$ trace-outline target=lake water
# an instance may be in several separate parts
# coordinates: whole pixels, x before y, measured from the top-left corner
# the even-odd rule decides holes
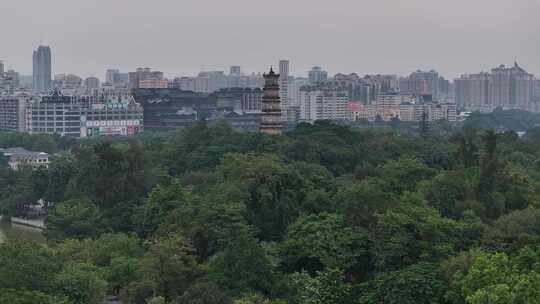
[[[22,225],[15,224],[3,221],[0,221],[0,244],[11,239],[21,239],[37,241],[37,242],[44,243],[46,242],[46,240],[42,233],[40,229],[30,227]]]

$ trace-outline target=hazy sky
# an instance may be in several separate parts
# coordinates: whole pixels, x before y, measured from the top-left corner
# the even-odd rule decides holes
[[[417,69],[435,69],[448,78],[487,69],[500,64],[512,64],[514,58],[531,73],[540,75],[540,0],[534,0],[243,0],[0,0],[0,58],[7,66],[25,74],[31,74],[32,52],[41,42],[51,46],[53,54],[53,73],[73,73],[84,77],[97,76],[103,80],[106,68],[118,68],[124,71],[132,71],[138,66],[146,66],[163,71],[169,77],[194,74],[201,70],[228,70],[229,65],[239,64],[247,72],[264,70],[281,59],[291,59],[291,71],[296,75],[305,75],[312,65],[320,65],[332,74],[341,72],[406,74]]]

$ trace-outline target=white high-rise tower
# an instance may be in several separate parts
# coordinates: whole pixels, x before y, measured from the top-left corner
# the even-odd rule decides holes
[[[289,66],[290,62],[287,60],[280,60],[279,65],[279,71],[280,77],[279,81],[280,89],[280,94],[282,114],[282,120],[287,122],[288,118],[287,112],[290,106],[289,89]]]

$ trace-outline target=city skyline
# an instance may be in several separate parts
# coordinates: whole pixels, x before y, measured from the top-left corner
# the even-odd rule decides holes
[[[172,80],[177,77],[194,77],[202,73],[215,72],[223,72],[228,75],[235,75],[230,69],[235,68],[241,69],[241,75],[262,75],[264,73],[264,69],[260,71],[248,70],[241,64],[223,64],[216,68],[205,68],[204,66],[199,70],[192,73],[168,73],[164,72],[166,69],[150,65],[138,65],[125,69],[118,68],[114,65],[107,66],[103,71],[93,74],[85,74],[75,71],[55,71],[54,58],[54,54],[51,55],[51,81],[56,76],[74,75],[79,76],[83,79],[90,78],[96,78],[103,82],[107,81],[109,71],[127,72],[142,68],[159,70],[167,79]],[[455,76],[448,76],[434,68],[417,68],[402,73],[394,72],[385,72],[377,71],[369,73],[365,73],[357,71],[329,71],[324,64],[314,65],[304,71],[299,71],[299,73],[288,73],[289,76],[309,79],[313,70],[321,69],[329,74],[326,76],[329,78],[339,74],[356,74],[360,76],[371,75],[394,75],[400,77],[404,77],[417,72],[426,72],[435,71],[441,76],[451,80],[459,79],[463,76],[480,73],[487,73],[495,66],[501,66],[512,65],[518,63],[523,66],[527,66],[532,75],[536,76],[540,74],[533,72],[531,68],[527,64],[523,64],[518,58],[514,58],[513,61],[507,60],[497,63],[490,67],[486,67],[483,63],[481,69],[474,70],[473,68],[459,73]],[[0,59],[0,64],[3,70],[13,70],[23,76],[33,76],[32,70],[28,73],[19,70],[12,66],[4,59]],[[295,63],[288,59],[279,58],[278,61],[272,63],[266,66],[278,69],[283,61],[289,62],[289,67]],[[54,48],[49,45],[41,44],[34,49],[37,49],[44,47],[50,50]]]
[[[54,74],[73,73],[86,77],[96,76],[102,79],[107,68],[131,70],[139,66],[148,66],[162,71],[169,77],[195,74],[201,70],[228,70],[230,65],[241,65],[245,71],[264,72],[270,63],[276,65],[280,59],[291,60],[291,75],[305,75],[313,66],[320,65],[332,75],[339,72],[366,74],[380,73],[405,75],[418,69],[427,70],[433,69],[451,80],[463,74],[484,70],[516,59],[533,74],[540,74],[540,64],[537,54],[540,42],[532,37],[540,31],[540,26],[535,21],[535,14],[540,8],[538,1],[528,0],[507,1],[493,0],[438,2],[423,0],[413,0],[402,3],[383,1],[370,4],[343,0],[339,4],[298,1],[291,3],[281,0],[261,4],[245,0],[223,3],[205,3],[188,0],[180,4],[164,0],[142,3],[122,1],[106,2],[102,0],[88,2],[63,0],[48,2],[28,0],[4,3],[4,10],[11,12],[2,18],[6,24],[17,24],[17,31],[6,31],[0,57],[11,68],[25,75],[31,74],[31,62],[27,59],[40,41],[53,49]],[[32,25],[25,23],[20,20],[32,20]]]

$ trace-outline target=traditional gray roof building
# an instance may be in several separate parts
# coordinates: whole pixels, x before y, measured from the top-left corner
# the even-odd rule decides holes
[[[36,152],[27,150],[23,148],[17,147],[12,148],[0,149],[0,151],[4,156],[8,158],[8,164],[12,170],[18,170],[23,167],[27,167],[36,168],[41,167],[48,168],[49,162],[49,154],[44,152]]]

